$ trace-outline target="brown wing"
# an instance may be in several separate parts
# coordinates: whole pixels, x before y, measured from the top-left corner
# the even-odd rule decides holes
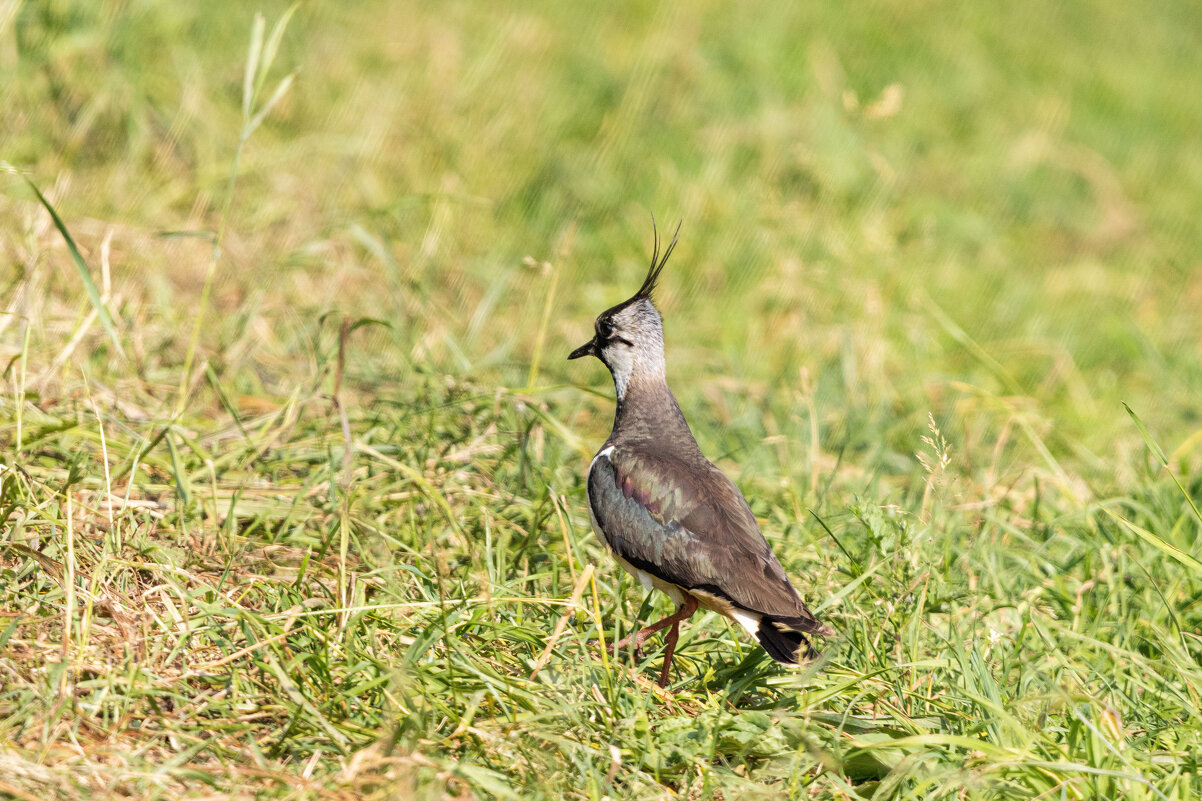
[[[732,482],[711,463],[688,465],[669,461],[660,456],[618,448],[596,459],[589,476],[589,497],[592,511],[605,538],[617,554],[637,568],[683,588],[700,590],[730,601],[735,607],[773,618],[801,632],[828,635],[833,632],[813,616],[791,584],[763,536],[746,501]]]

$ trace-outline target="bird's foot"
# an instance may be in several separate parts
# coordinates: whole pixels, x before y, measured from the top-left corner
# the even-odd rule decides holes
[[[608,642],[604,643],[604,648],[609,655],[613,656],[623,651],[632,644],[632,638],[628,637],[616,642]],[[641,641],[634,641],[634,645],[633,652],[636,659],[643,659],[645,655],[643,649]],[[598,639],[589,640],[590,645],[597,646],[602,644]]]
[[[633,643],[633,651],[635,658],[640,660],[644,658],[643,645],[647,636],[641,632],[638,632],[609,645],[609,651],[611,655],[617,654],[627,648]]]

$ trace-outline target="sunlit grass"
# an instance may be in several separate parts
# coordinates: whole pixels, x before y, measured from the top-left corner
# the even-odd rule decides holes
[[[0,795],[22,798],[776,798],[1195,798],[1200,786],[1199,446],[1202,156],[1192,142],[1202,125],[1196,9],[951,5],[862,9],[764,4],[724,7],[402,4],[261,9],[99,3],[0,7],[0,212],[0,366],[0,672]],[[562,359],[588,336],[594,314],[629,294],[646,268],[652,215],[685,223],[662,285],[670,379],[705,451],[736,479],[808,602],[839,631],[815,667],[786,673],[719,617],[699,616],[683,630],[671,692],[658,692],[656,641],[643,661],[600,648],[667,606],[626,579],[589,533],[582,474],[613,417],[604,368]]]

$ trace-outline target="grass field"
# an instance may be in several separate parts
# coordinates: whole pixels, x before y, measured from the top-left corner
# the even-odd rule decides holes
[[[1202,10],[1193,3],[620,4],[412,2],[283,5],[193,4],[106,0],[85,4],[6,0],[0,23],[0,797],[22,799],[760,798],[1197,799],[1202,738],[1202,147]],[[783,671],[721,618],[701,614],[683,629],[670,693],[657,690],[658,639],[643,660],[599,649],[670,606],[624,578],[589,531],[582,475],[612,422],[612,387],[602,365],[564,359],[590,336],[594,315],[634,291],[650,255],[652,213],[663,227],[683,219],[679,245],[661,283],[670,379],[704,450],[738,482],[809,605],[839,632],[810,669]]]

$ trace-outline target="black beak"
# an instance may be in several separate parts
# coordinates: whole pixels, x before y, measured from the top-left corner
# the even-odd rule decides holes
[[[570,360],[589,355],[596,355],[596,340],[595,338],[584,345],[574,350],[569,354],[568,359]]]

